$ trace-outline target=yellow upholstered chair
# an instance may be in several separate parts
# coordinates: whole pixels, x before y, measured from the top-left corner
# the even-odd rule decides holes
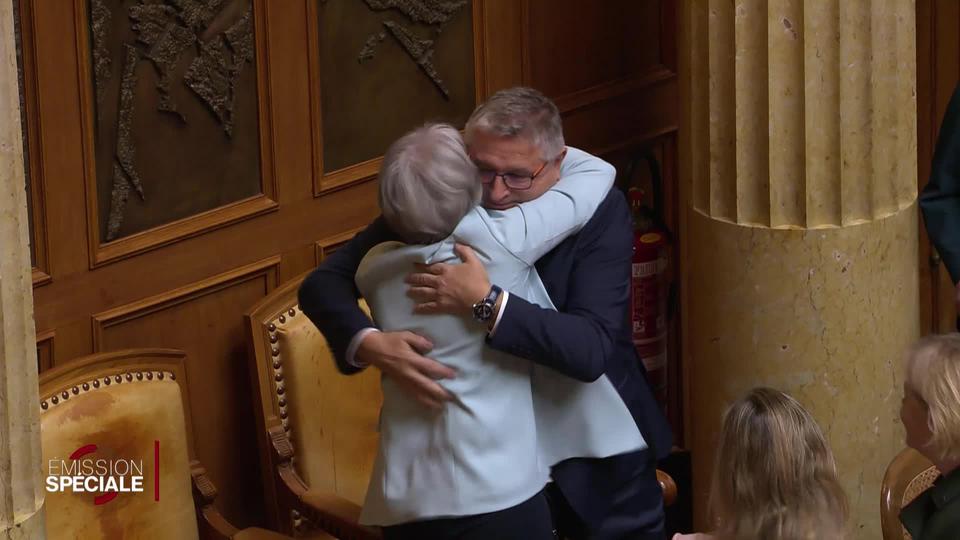
[[[189,404],[182,351],[162,349],[144,349],[113,352],[85,357],[40,374],[42,451],[45,475],[71,475],[72,463],[116,464],[116,473],[126,475],[126,469],[119,464],[134,462],[133,468],[142,479],[142,492],[122,492],[107,502],[95,505],[96,494],[67,490],[47,493],[45,514],[48,538],[112,539],[116,538],[165,539],[231,538],[244,540],[289,538],[266,530],[253,528],[240,531],[230,525],[213,506],[216,491],[200,464],[193,459],[193,440],[189,417]]]
[[[884,540],[910,540],[910,536],[899,520],[900,511],[920,494],[929,488],[940,473],[932,463],[916,451],[910,448],[906,448],[897,455],[887,468],[881,487],[881,523]]]
[[[377,424],[382,397],[378,371],[371,370],[352,376],[339,374],[324,337],[300,310],[297,300],[297,290],[302,280],[302,276],[280,287],[252,308],[246,316],[249,332],[251,369],[257,402],[256,409],[268,512],[278,530],[301,535],[317,529],[327,530],[340,538],[380,538],[378,529],[359,526],[357,522],[378,447]]]

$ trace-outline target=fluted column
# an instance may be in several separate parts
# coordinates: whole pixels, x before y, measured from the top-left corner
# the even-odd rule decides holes
[[[44,496],[41,474],[38,383],[26,198],[20,125],[19,97],[12,2],[0,2],[0,252],[0,372],[0,539],[45,539],[43,509]]]
[[[904,443],[898,418],[901,354],[919,332],[916,184],[916,96],[915,3],[908,0],[685,0],[681,20],[681,86],[683,90],[681,157],[685,211],[684,281],[685,388],[687,400],[687,441],[693,450],[696,512],[704,530],[703,513],[720,415],[725,405],[754,385],[770,385],[794,394],[811,410],[828,434],[851,505],[853,538],[879,539],[879,487],[886,465]]]

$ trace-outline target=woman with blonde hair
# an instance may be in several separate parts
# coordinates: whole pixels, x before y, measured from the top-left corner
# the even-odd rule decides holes
[[[939,540],[956,539],[960,528],[960,457],[960,333],[924,337],[912,346],[907,355],[901,417],[906,433],[906,444],[928,458],[942,474],[930,488],[921,494],[901,511],[900,520],[915,540]]]
[[[833,540],[843,538],[847,514],[847,501],[838,480],[834,459],[822,431],[808,411],[797,400],[782,392],[768,388],[755,388],[728,408],[725,414],[716,457],[708,510],[716,530],[710,534],[676,535],[674,540]]]

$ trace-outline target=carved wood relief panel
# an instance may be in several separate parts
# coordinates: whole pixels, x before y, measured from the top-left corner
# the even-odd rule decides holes
[[[86,94],[91,177],[87,179],[95,193],[88,196],[97,221],[90,224],[92,245],[105,244],[255,198],[262,200],[245,213],[262,212],[272,205],[262,199],[276,196],[269,169],[262,161],[262,148],[257,35],[258,17],[262,18],[262,11],[253,0],[87,0],[81,25],[88,62],[81,66]],[[123,249],[96,253],[93,264],[168,240],[169,235]],[[234,213],[220,218],[221,222],[240,217]],[[209,226],[209,216],[202,225]]]
[[[317,95],[316,128],[319,192],[370,178],[375,174],[382,154],[390,143],[405,132],[427,120],[449,122],[461,128],[475,105],[477,96],[474,55],[475,2],[465,0],[306,0],[316,24],[311,27],[311,52],[315,58],[311,63],[316,72],[312,89]]]

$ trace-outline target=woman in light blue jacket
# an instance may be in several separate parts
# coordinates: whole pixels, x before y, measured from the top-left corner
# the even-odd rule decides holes
[[[380,207],[386,221],[407,243],[387,242],[374,247],[362,261],[356,275],[357,284],[380,330],[409,331],[425,336],[434,344],[430,357],[455,369],[458,377],[439,382],[454,398],[439,411],[430,411],[404,393],[389,377],[384,377],[380,446],[361,518],[363,523],[384,526],[389,539],[392,525],[498,512],[541,496],[552,464],[573,457],[605,457],[646,447],[630,413],[605,375],[593,383],[578,382],[551,370],[485,346],[488,325],[466,316],[414,314],[405,279],[417,263],[459,263],[453,247],[458,243],[471,246],[488,271],[490,281],[541,306],[554,309],[533,263],[586,223],[611,189],[616,171],[605,161],[570,147],[544,165],[560,167],[560,180],[540,197],[506,210],[486,210],[478,205],[482,185],[458,131],[449,125],[435,124],[416,129],[393,144],[386,154],[380,176]],[[552,533],[548,517],[535,512],[518,538],[535,538]]]

